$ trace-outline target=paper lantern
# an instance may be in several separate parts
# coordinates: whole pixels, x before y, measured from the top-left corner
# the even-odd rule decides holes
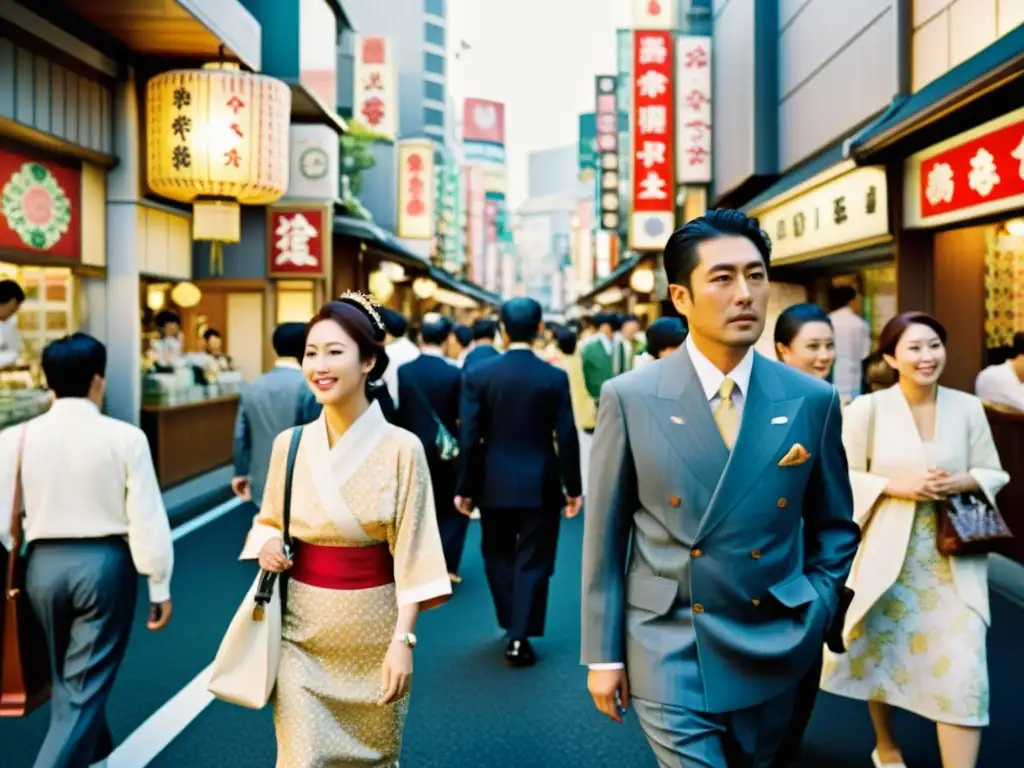
[[[191,308],[199,304],[202,297],[201,291],[195,284],[188,282],[181,282],[174,286],[170,294],[173,302],[178,306],[182,308]]]
[[[370,292],[374,298],[383,303],[388,301],[394,293],[395,286],[389,276],[382,270],[372,272],[369,276],[369,288]]]
[[[648,294],[655,288],[655,276],[653,271],[648,267],[638,267],[632,272],[629,282],[630,287],[635,293],[642,294]]]
[[[426,300],[431,298],[437,290],[437,284],[429,278],[420,277],[413,281],[412,289],[415,296],[421,300]]]
[[[147,84],[146,120],[147,128],[147,183],[154,194],[193,205],[193,239],[220,243],[240,241],[240,204],[265,205],[279,200],[287,190],[291,95],[288,85],[277,79],[245,72],[232,63],[206,64],[202,70],[175,70],[153,77]]]

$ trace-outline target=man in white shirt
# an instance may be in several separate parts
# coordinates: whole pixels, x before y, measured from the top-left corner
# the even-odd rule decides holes
[[[833,305],[839,307],[829,315],[834,331],[836,356],[833,371],[834,383],[843,403],[848,403],[860,394],[864,373],[863,366],[865,360],[871,355],[871,333],[868,324],[860,315],[860,297],[852,286],[840,286],[835,289],[833,296]]]
[[[388,365],[382,377],[395,408],[399,405],[398,368],[420,356],[420,350],[408,337],[408,322],[402,314],[394,310],[389,309],[381,314],[387,334],[387,343],[385,349],[388,359]]]
[[[20,354],[20,333],[18,327],[17,313],[25,299],[25,295],[22,288],[17,282],[8,279],[0,281],[0,369],[9,368],[18,362]]]
[[[158,631],[167,625],[171,616],[170,584],[174,557],[170,528],[145,435],[137,427],[100,414],[105,390],[106,349],[98,340],[78,332],[48,345],[41,356],[44,374],[57,399],[48,412],[20,427],[11,427],[0,433],[0,500],[0,509],[11,508],[20,449],[25,540],[30,543],[24,589],[45,633],[52,677],[52,712],[49,729],[35,764],[39,766],[65,766],[101,763],[114,748],[105,713],[107,699],[124,656],[132,624],[139,573],[148,578],[150,610],[147,628]],[[10,516],[0,515],[0,541],[7,550],[11,545]]]
[[[987,367],[978,374],[975,385],[975,394],[982,400],[993,404],[1007,406],[1024,413],[1024,333],[1016,333],[1013,342],[1013,357],[1001,364]]]

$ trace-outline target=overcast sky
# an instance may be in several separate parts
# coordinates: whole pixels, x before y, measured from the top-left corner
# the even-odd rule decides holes
[[[594,75],[616,73],[616,28],[629,26],[630,8],[629,0],[449,0],[456,34],[461,27],[461,37],[473,47],[466,55],[465,97],[488,98],[506,103],[506,148],[508,167],[508,199],[513,211],[527,195],[527,156],[532,151],[576,143],[578,113],[594,110]]]

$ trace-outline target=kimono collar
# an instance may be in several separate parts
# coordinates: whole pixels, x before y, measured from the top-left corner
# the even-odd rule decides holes
[[[375,445],[377,433],[387,424],[380,407],[379,402],[375,400],[370,404],[369,408],[352,423],[343,435],[339,437],[333,447],[329,445],[326,415],[322,411],[318,421],[322,423],[318,429],[323,438],[324,445],[332,455],[343,452],[350,455],[361,452],[361,447],[367,444]]]

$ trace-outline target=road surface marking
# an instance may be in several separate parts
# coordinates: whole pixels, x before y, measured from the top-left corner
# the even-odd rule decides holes
[[[237,498],[233,498],[176,527],[172,531],[172,540],[176,541],[239,507],[243,502]]]
[[[153,714],[113,751],[107,762],[108,768],[144,768],[152,761],[215,700],[207,689],[211,673],[212,663]]]

